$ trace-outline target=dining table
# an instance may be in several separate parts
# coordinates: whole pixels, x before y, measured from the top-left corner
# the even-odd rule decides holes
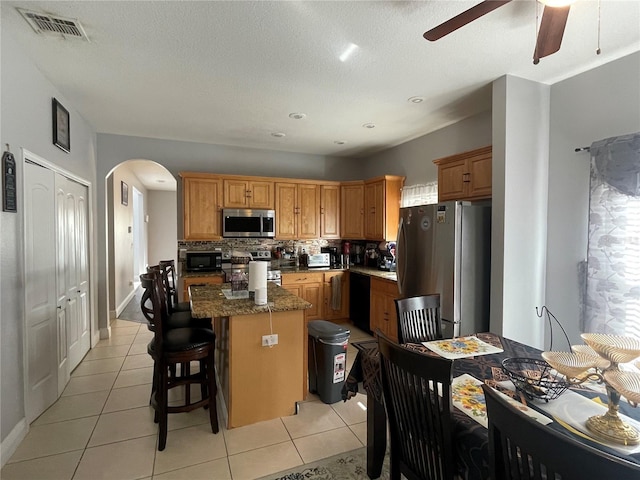
[[[387,443],[387,421],[382,391],[378,343],[376,339],[351,343],[358,352],[342,390],[342,397],[345,402],[355,396],[361,382],[367,394],[367,474],[372,480],[381,476]],[[490,332],[473,334],[477,339],[496,348],[498,352],[453,360],[453,378],[466,375],[497,388],[508,378],[502,367],[502,361],[507,358],[533,358],[542,360],[541,350]],[[488,429],[461,409],[453,405],[451,409],[457,474],[465,480],[484,480],[489,478],[489,452]],[[513,397],[522,401],[529,407],[549,417],[548,427],[566,434],[593,447],[640,465],[640,448],[631,453],[607,446],[573,428],[570,424],[545,412],[545,401],[526,401],[525,397],[514,391]],[[607,395],[580,385],[570,388],[582,397],[607,406]],[[640,422],[640,408],[635,408],[625,401],[620,401],[620,413]],[[401,344],[406,348],[427,355],[438,356],[434,351],[419,343]]]

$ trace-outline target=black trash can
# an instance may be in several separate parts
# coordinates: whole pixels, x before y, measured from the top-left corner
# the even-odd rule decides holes
[[[331,404],[342,400],[341,390],[346,377],[346,369],[347,349],[350,330],[341,326],[325,320],[316,320],[308,322],[308,363],[309,391],[317,394],[324,403]]]

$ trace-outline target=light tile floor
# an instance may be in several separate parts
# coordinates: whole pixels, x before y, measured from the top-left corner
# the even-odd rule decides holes
[[[2,480],[23,479],[27,480],[136,479],[173,480],[177,479],[244,480],[257,478],[358,448],[366,444],[366,396],[361,394],[349,401],[326,405],[315,395],[309,394],[307,401],[301,404],[298,414],[227,431],[221,420],[219,434],[212,435],[207,412],[203,409],[169,416],[169,431],[166,450],[157,452],[157,425],[153,423],[153,411],[148,405],[152,372],[152,360],[146,353],[146,346],[152,337],[145,324],[118,319],[112,322],[112,338],[102,341],[89,352],[72,374],[71,379],[59,400],[30,425],[30,431],[0,473]],[[369,339],[369,335],[349,325],[351,332],[350,341]],[[347,355],[347,373],[355,359],[356,351],[350,344]]]

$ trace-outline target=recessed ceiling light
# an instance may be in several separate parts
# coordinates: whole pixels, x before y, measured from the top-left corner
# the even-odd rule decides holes
[[[338,145],[343,145],[347,143],[347,141],[343,140],[337,140],[333,142]]]
[[[165,183],[165,180],[163,179],[157,179],[157,183]]]
[[[290,118],[298,120],[304,119],[306,116],[306,114],[302,113],[290,113],[289,116]]]
[[[377,126],[373,123],[366,123],[362,125],[365,128],[372,129],[376,127]]]
[[[424,101],[424,97],[416,96],[408,98],[410,99],[407,100],[412,103],[421,103]]]
[[[271,133],[271,136],[279,138],[285,137],[286,135],[285,133],[281,132],[275,132]]]
[[[359,49],[359,46],[353,43],[350,43],[342,53],[339,57],[340,61],[344,62],[349,59],[349,57]]]

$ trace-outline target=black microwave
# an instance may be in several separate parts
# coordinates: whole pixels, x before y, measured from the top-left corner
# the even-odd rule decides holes
[[[242,237],[249,238],[253,237],[264,238],[271,238],[275,237],[275,210],[247,209],[223,209],[223,237]]]
[[[187,251],[185,261],[185,270],[189,272],[213,272],[222,270],[222,252],[218,251]]]

